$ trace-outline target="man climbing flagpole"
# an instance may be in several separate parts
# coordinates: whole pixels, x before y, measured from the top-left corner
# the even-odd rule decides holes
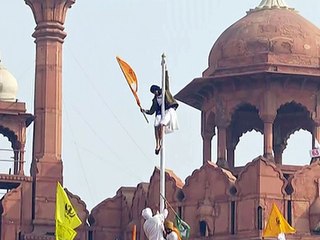
[[[164,221],[168,214],[168,212],[165,208],[165,142],[164,135],[172,132],[178,129],[178,123],[176,111],[179,105],[172,95],[169,88],[169,78],[164,54],[162,54],[162,59],[161,63],[162,69],[162,88],[156,85],[152,85],[150,88],[150,92],[154,95],[150,109],[146,110],[142,108],[137,94],[138,88],[138,81],[135,73],[128,63],[117,57],[116,58],[123,73],[134,96],[138,105],[148,123],[148,121],[145,114],[151,115],[155,114],[154,128],[156,144],[155,151],[156,156],[160,153],[160,194],[159,212],[153,216],[151,209],[147,207],[142,211],[142,215],[145,220],[143,228],[146,235],[149,240],[164,240],[163,235]],[[133,231],[133,239],[135,235]]]
[[[160,211],[163,211],[165,207],[164,201],[165,197],[165,140],[164,127],[161,127],[162,134],[161,144],[160,163]],[[162,57],[161,65],[162,67],[162,89],[166,89],[166,83],[165,78],[166,70],[166,65],[165,56],[163,52]],[[163,120],[165,116],[165,95],[164,90],[162,94],[161,115],[161,119]]]
[[[165,208],[165,142],[164,135],[178,129],[178,123],[176,114],[176,110],[179,105],[172,95],[169,88],[169,78],[164,54],[162,54],[162,59],[161,63],[162,69],[162,77],[161,81],[162,86],[153,85],[150,87],[150,91],[154,96],[152,100],[152,104],[149,110],[141,109],[142,112],[151,115],[155,114],[154,128],[156,144],[155,151],[156,156],[160,153],[160,194],[159,210],[160,212],[152,216],[152,212],[150,208],[146,208],[142,211],[142,215],[145,220],[143,227],[146,235],[149,240],[163,240],[164,220],[167,216],[168,212]]]

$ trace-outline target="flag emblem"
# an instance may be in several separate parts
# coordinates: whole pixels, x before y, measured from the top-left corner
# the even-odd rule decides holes
[[[56,226],[55,234],[56,236],[56,240],[73,240],[77,234],[75,230],[74,229],[81,225],[81,221],[77,214],[68,197],[66,193],[59,182],[57,183],[56,200],[56,210],[55,214]]]
[[[273,203],[271,212],[265,229],[263,235],[263,237],[279,237],[279,235],[283,237],[285,233],[295,233],[296,231],[286,220],[281,213],[278,208],[276,204]]]

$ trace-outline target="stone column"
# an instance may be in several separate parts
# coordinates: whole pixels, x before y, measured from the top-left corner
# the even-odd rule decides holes
[[[211,145],[212,139],[212,138],[215,134],[215,127],[214,122],[210,120],[210,117],[207,117],[208,113],[203,111],[202,110],[201,117],[201,134],[203,141],[203,164],[204,164],[208,161],[212,161],[212,153],[211,148],[212,150],[212,143]]]
[[[228,113],[228,112],[227,108],[223,99],[218,98],[217,101],[217,110],[216,117],[215,121],[217,126],[218,131],[217,148],[217,165],[224,168],[229,169],[229,168],[227,160],[227,127],[229,126],[231,117]]]
[[[275,163],[282,165],[282,155],[285,148],[285,145],[283,144],[278,144],[274,146],[274,159]]]
[[[217,151],[217,165],[224,168],[230,168],[228,167],[227,158],[227,154],[226,156],[227,151],[226,136],[227,136],[226,131],[227,126],[225,125],[221,125],[219,126],[218,127],[218,132]]]
[[[227,159],[228,165],[232,170],[235,166],[235,150],[237,143],[238,145],[239,139],[238,137],[236,140],[234,136],[233,138],[233,134],[234,134],[230,128],[227,131]]]
[[[273,126],[273,145],[274,159],[275,163],[283,165],[282,164],[282,156],[283,152],[286,147],[287,143],[283,136],[283,134],[281,130],[281,125],[285,124],[283,121],[276,123],[274,121]]]
[[[268,159],[272,159],[273,161],[273,122],[275,118],[275,116],[269,115],[263,115],[262,118],[264,125],[264,157]]]
[[[318,150],[314,150],[315,149],[320,148],[319,144],[320,136],[320,126],[319,121],[318,119],[314,119],[314,123],[312,135],[312,149],[316,152],[313,152],[313,154],[318,155]],[[312,157],[310,163],[310,164],[314,162],[319,160],[320,158],[320,157]]]
[[[19,174],[24,174],[24,163],[25,147],[25,143],[21,144],[21,147],[18,155],[19,163]]]
[[[319,144],[320,140],[320,123],[315,121],[314,126],[314,127],[312,135],[312,148],[320,147],[315,145],[318,145],[316,144],[316,140],[317,140]]]
[[[34,35],[36,46],[35,92],[34,101],[34,111],[35,118],[34,125],[33,148],[33,156],[31,170],[31,174],[34,179],[34,203],[33,207],[34,223],[39,224],[46,225],[54,223],[55,195],[57,181],[62,181],[61,141],[62,133],[62,45],[66,36],[63,24],[64,24],[67,11],[76,0],[25,0],[26,4],[31,8],[35,19],[36,25]]]

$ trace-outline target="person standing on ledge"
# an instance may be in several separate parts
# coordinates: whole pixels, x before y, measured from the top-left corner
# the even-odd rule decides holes
[[[155,114],[154,128],[155,132],[155,142],[156,140],[155,154],[158,155],[160,151],[161,147],[162,136],[163,130],[163,126],[165,126],[165,133],[170,133],[178,129],[178,121],[176,111],[179,105],[172,95],[169,89],[169,78],[168,73],[169,72],[165,71],[165,89],[164,93],[165,99],[165,114],[162,120],[161,109],[163,93],[162,89],[156,85],[152,85],[150,88],[150,92],[154,94],[154,95],[150,109],[148,110],[141,108],[141,112],[151,115]]]

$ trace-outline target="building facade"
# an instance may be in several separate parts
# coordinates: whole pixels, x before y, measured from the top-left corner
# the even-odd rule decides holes
[[[214,44],[209,54],[209,66],[200,77],[193,80],[176,95],[177,99],[201,111],[201,133],[203,140],[203,165],[183,181],[170,170],[165,171],[166,199],[168,203],[169,217],[172,221],[176,212],[191,226],[191,239],[222,239],[261,239],[273,202],[277,205],[289,223],[297,230],[296,234],[288,235],[286,239],[319,239],[320,230],[320,165],[318,159],[313,159],[308,166],[282,165],[282,155],[290,135],[301,128],[312,134],[314,148],[316,140],[320,141],[320,30],[281,0],[262,0],[258,7],[247,11],[247,15],[225,30]],[[1,200],[0,236],[4,240],[30,239],[53,240],[55,223],[54,218],[56,181],[63,181],[61,153],[62,119],[62,67],[63,43],[65,38],[64,23],[66,15],[75,0],[25,0],[32,10],[36,24],[34,35],[36,51],[34,114],[27,113],[24,103],[16,100],[16,81],[4,66],[0,66],[3,87],[0,93],[0,132],[10,140],[14,153],[14,165],[12,173],[0,174],[0,187],[8,191]],[[104,200],[89,212],[85,204],[77,195],[67,192],[83,223],[77,230],[77,240],[131,240],[133,226],[137,226],[137,239],[146,240],[142,227],[144,221],[141,215],[142,208],[149,207],[155,211],[159,209],[160,170],[156,167],[148,183],[137,183],[137,187],[121,187],[114,197]],[[235,167],[235,149],[243,134],[253,130],[260,132],[264,139],[262,155],[242,167]],[[34,121],[33,154],[30,176],[26,176],[24,166],[25,130]],[[217,159],[211,153],[211,139],[217,134]]]

